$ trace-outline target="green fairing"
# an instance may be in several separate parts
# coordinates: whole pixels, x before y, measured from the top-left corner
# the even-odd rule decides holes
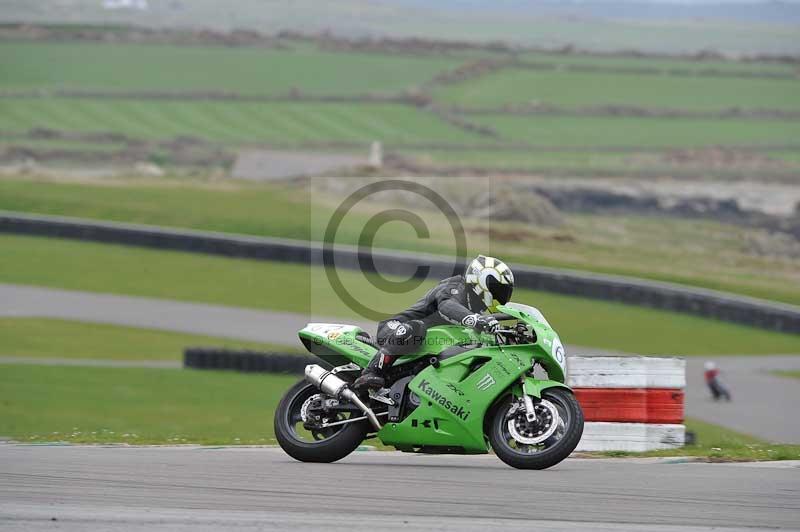
[[[487,453],[488,449],[484,435],[484,418],[499,398],[510,394],[519,397],[524,389],[527,394],[539,398],[546,388],[565,387],[565,370],[557,358],[564,360],[563,348],[557,335],[537,310],[519,305],[497,307],[499,311],[523,323],[535,333],[536,343],[498,346],[493,335],[479,335],[469,328],[451,325],[433,327],[428,331],[425,342],[418,352],[401,358],[394,364],[401,365],[423,357],[433,356],[452,346],[477,346],[471,350],[441,360],[439,367],[427,366],[409,382],[409,389],[421,399],[421,404],[399,423],[386,423],[377,435],[383,443],[403,449],[411,449],[425,446],[459,448],[468,453]],[[332,365],[339,365],[353,362],[364,368],[377,350],[356,338],[361,328],[339,325],[339,329],[327,330],[324,325],[312,325],[300,331],[300,338],[310,351]],[[535,361],[546,370],[549,380],[538,380],[528,374]],[[475,362],[485,362],[479,369],[469,372]]]
[[[567,385],[561,382],[550,380],[538,380],[527,376],[524,386],[525,393],[537,398],[541,398],[542,392],[550,388],[560,387],[570,389]],[[516,394],[521,394],[521,390],[518,387],[515,391]]]

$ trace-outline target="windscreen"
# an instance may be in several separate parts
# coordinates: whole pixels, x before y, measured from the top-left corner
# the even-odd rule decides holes
[[[541,323],[545,325],[550,328],[553,328],[546,319],[540,310],[536,308],[531,306],[518,303],[510,302],[505,306],[524,312],[528,314]]]

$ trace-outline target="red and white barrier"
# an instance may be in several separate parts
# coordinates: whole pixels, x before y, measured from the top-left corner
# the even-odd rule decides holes
[[[581,451],[643,451],[679,447],[683,445],[685,440],[684,414],[685,360],[677,358],[631,357],[585,357],[575,356],[568,359],[568,384],[572,387],[583,410],[586,422],[583,437],[577,449]]]

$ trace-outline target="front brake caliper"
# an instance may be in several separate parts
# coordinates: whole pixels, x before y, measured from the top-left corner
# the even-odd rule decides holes
[[[522,409],[524,410],[524,403],[521,398],[517,398],[512,404],[509,408],[506,413],[506,419],[510,419],[516,416],[518,412]]]

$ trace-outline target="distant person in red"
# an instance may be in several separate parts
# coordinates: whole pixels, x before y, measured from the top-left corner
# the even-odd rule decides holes
[[[716,401],[723,397],[727,401],[732,400],[729,392],[721,382],[719,378],[719,370],[714,362],[708,360],[704,365],[705,372],[704,372],[706,384],[711,392],[714,400]]]

